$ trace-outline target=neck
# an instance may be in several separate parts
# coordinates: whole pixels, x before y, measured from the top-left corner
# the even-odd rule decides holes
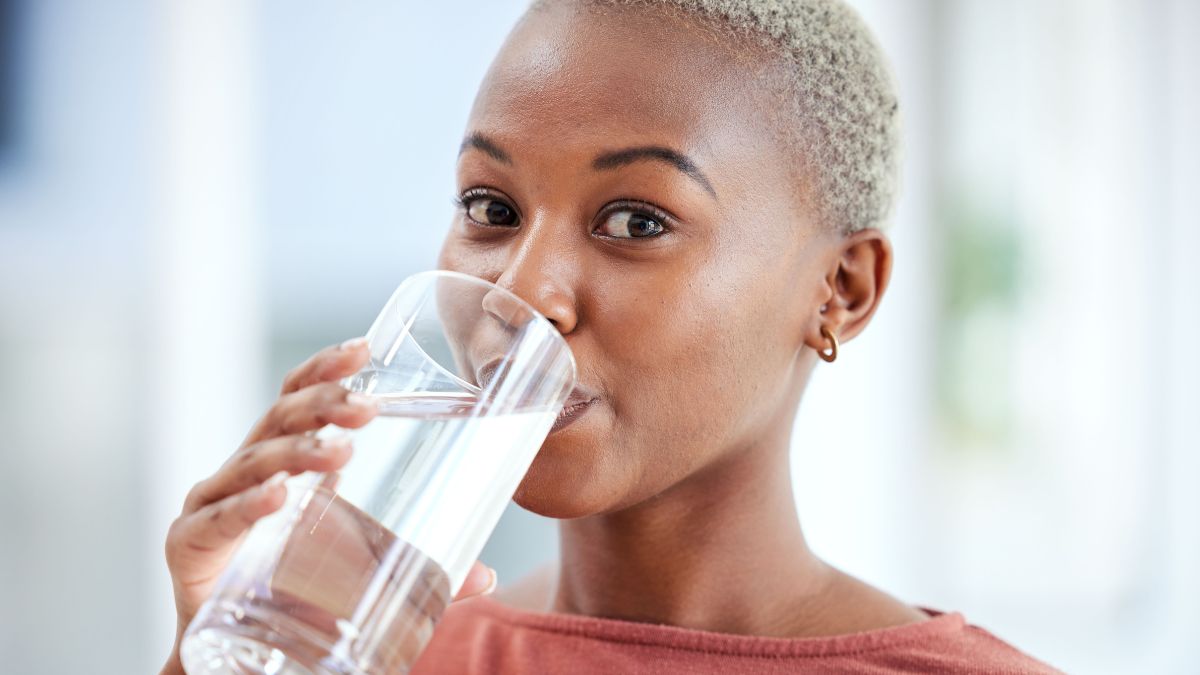
[[[808,549],[796,512],[787,458],[788,435],[748,449],[640,504],[617,512],[560,522],[561,565],[553,611],[672,625],[737,634],[792,636],[806,634],[819,622],[819,599],[832,583],[835,574]]]

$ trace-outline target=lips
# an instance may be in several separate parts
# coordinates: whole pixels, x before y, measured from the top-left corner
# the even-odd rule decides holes
[[[599,397],[597,393],[581,383],[578,382],[567,398],[559,415],[560,418],[569,415],[576,415],[590,404],[596,401]]]
[[[482,390],[487,388],[503,360],[503,358],[495,358],[480,368],[476,372],[476,383]]]
[[[591,408],[596,399],[590,399],[577,402],[563,406],[563,410],[558,412],[558,417],[554,419],[554,424],[550,430],[551,434],[578,419]]]
[[[577,383],[575,389],[571,389],[571,394],[563,405],[563,412],[570,411],[570,408],[591,402],[599,398],[592,390]],[[504,362],[504,356],[493,359],[481,368],[475,371],[475,382],[478,382],[481,389],[487,389],[500,367]]]
[[[576,386],[564,404],[563,409],[566,410],[579,405],[591,403],[597,398],[592,392],[581,386]]]

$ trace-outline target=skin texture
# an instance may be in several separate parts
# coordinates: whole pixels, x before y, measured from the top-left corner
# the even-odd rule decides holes
[[[734,633],[779,636],[829,635],[920,621],[926,615],[824,564],[807,548],[794,506],[788,463],[789,436],[798,404],[829,328],[845,345],[867,325],[887,286],[893,251],[884,233],[871,229],[848,235],[814,224],[802,174],[773,113],[770,60],[753,48],[722,39],[705,27],[655,9],[594,10],[563,3],[526,16],[513,31],[485,79],[472,112],[456,172],[462,204],[441,250],[439,266],[489,279],[525,298],[555,324],[576,355],[582,387],[595,399],[579,419],[550,435],[514,497],[523,508],[561,520],[561,567],[498,593],[499,600],[527,608],[661,623]],[[661,234],[629,238],[628,218],[635,213],[662,226]]]

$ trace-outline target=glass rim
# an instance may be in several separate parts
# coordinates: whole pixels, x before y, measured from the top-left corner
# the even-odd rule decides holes
[[[578,383],[578,367],[573,352],[563,336],[549,319],[524,299],[509,290],[483,278],[454,270],[432,269],[413,273],[404,279],[393,292],[389,303],[395,298],[409,285],[428,278],[446,278],[465,282],[500,292],[505,298],[514,302],[548,327],[551,341],[557,343],[566,356],[569,364],[572,382]]]

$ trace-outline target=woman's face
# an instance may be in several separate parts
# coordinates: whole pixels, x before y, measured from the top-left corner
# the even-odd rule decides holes
[[[485,79],[472,112],[456,173],[461,207],[442,248],[440,266],[487,279],[514,290],[554,322],[576,355],[583,398],[592,400],[572,422],[549,436],[514,498],[522,507],[560,519],[609,512],[639,503],[756,447],[756,443],[789,427],[812,358],[802,350],[805,334],[813,324],[831,236],[812,226],[788,156],[772,127],[769,98],[756,80],[766,68],[757,54],[732,48],[696,25],[648,11],[610,10],[602,14],[564,4],[528,15],[515,29]]]

